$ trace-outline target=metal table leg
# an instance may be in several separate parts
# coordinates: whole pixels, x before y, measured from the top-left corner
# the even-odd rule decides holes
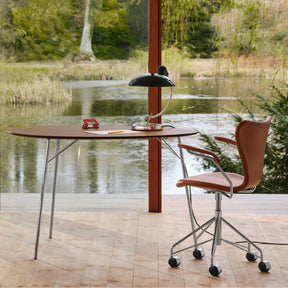
[[[186,195],[188,206],[190,218],[191,225],[192,231],[195,231],[196,226],[195,228],[194,214],[192,206],[192,196],[191,187],[189,186],[185,186]],[[183,176],[184,178],[188,177],[187,169],[185,164],[183,152],[181,148],[179,148],[179,152],[181,161]],[[196,249],[197,249],[197,236],[195,232],[193,235],[193,236]],[[178,137],[178,144],[181,144],[181,139],[182,138]]]
[[[56,188],[57,177],[58,167],[58,159],[60,143],[60,139],[58,139],[57,142],[56,150],[56,154],[57,156],[55,160],[54,175],[53,189],[52,198],[51,212],[50,221],[50,225],[49,238],[52,238],[53,229],[54,215],[55,202]]]
[[[39,215],[35,246],[34,259],[37,259],[38,247],[39,243],[40,231],[42,214],[44,198],[44,194],[46,179],[48,167],[49,162],[55,159],[54,176],[53,190],[52,197],[51,213],[49,238],[52,238],[53,225],[54,219],[55,197],[56,193],[56,184],[57,180],[58,164],[58,156],[75,143],[78,141],[74,139],[71,143],[66,146],[61,150],[59,150],[60,146],[60,139],[57,140],[56,152],[54,156],[52,156],[49,160],[50,143],[50,139],[47,139],[47,145],[46,152],[45,165],[43,179],[42,185],[40,202]]]
[[[42,186],[41,191],[40,205],[39,212],[38,224],[36,237],[35,250],[34,255],[34,259],[37,259],[38,247],[39,242],[40,230],[42,214],[43,204],[44,198],[44,194],[46,178],[48,166],[48,162],[50,146],[50,139],[47,139],[46,156],[44,171]]]

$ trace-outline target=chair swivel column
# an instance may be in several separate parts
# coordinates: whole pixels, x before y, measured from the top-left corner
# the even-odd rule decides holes
[[[213,242],[211,252],[211,266],[213,265],[213,261],[217,246],[217,245],[221,245],[222,233],[222,211],[221,206],[222,194],[218,192],[216,192],[215,195],[216,204],[215,215],[215,224]]]

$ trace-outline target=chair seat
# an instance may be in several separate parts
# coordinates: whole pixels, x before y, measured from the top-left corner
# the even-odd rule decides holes
[[[182,179],[177,182],[177,187],[190,186],[216,191],[229,192],[230,190],[230,185],[226,178],[225,178],[221,172],[216,172],[212,173],[207,173],[189,177]],[[240,187],[244,180],[244,176],[234,173],[226,173],[233,185],[233,192],[237,191],[237,187]]]

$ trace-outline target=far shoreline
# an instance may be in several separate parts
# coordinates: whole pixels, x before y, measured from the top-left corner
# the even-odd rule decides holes
[[[288,80],[288,66],[285,59],[278,57],[268,57],[242,56],[236,59],[228,58],[192,59],[184,59],[181,63],[166,59],[162,59],[162,65],[167,66],[171,78],[176,79],[183,77],[197,78],[208,77],[249,77],[264,78],[287,82]],[[129,80],[140,73],[148,72],[148,65],[145,61],[129,60],[100,60],[96,59],[95,61],[88,61],[74,62],[70,61],[44,62],[35,62],[1,63],[7,68],[22,69],[46,74],[54,80],[66,81],[69,80]]]
[[[63,61],[57,62],[44,62],[0,63],[0,105],[11,104],[34,104],[57,103],[69,102],[71,99],[70,87],[65,88],[63,83],[74,81],[104,81],[108,80],[119,81],[129,81],[139,74],[148,72],[148,64],[143,60],[139,61],[135,60],[94,60],[96,61],[82,62]],[[168,67],[169,77],[175,81],[182,78],[189,78],[193,79],[206,78],[225,78],[230,79],[234,77],[249,77],[265,79],[271,83],[280,82],[288,85],[287,70],[285,59],[273,57],[259,58],[251,56],[234,59],[227,58],[217,59],[185,59],[180,62],[173,61],[173,57],[168,58],[163,56],[162,64]]]

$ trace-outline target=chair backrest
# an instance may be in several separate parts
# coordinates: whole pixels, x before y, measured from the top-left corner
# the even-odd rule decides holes
[[[259,184],[261,180],[263,171],[264,160],[266,144],[269,129],[271,121],[271,116],[268,116],[265,121],[261,122],[251,121],[245,120],[240,122],[236,128],[235,137],[244,172],[244,180],[239,190],[237,191],[248,189]]]

